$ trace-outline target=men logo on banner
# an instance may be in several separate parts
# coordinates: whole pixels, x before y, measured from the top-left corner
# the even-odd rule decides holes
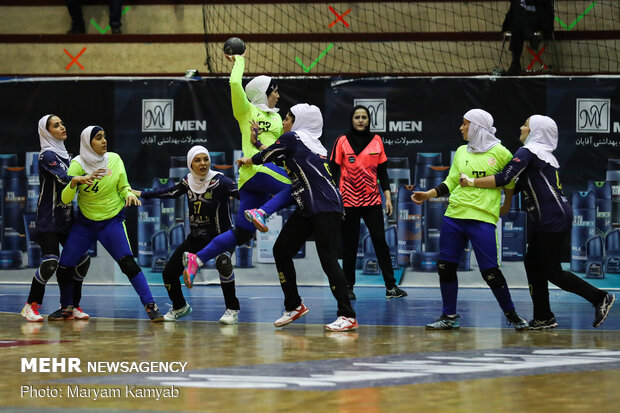
[[[576,133],[610,133],[610,99],[577,99],[576,104]]]
[[[142,132],[173,132],[174,99],[172,99],[142,99]]]
[[[367,107],[369,112],[370,118],[370,132],[386,132],[386,115],[387,117],[386,99],[354,99],[354,106],[358,105],[362,105]]]

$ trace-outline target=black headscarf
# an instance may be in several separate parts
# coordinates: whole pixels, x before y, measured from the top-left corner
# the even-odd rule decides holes
[[[355,112],[359,109],[363,109],[367,114],[370,121],[370,114],[368,108],[362,105],[356,105],[353,109],[350,116],[350,129],[347,135],[347,139],[353,150],[356,155],[359,155],[364,149],[371,141],[374,136],[370,131],[370,122],[367,127],[362,131],[358,131],[354,128],[353,123],[353,116]]]

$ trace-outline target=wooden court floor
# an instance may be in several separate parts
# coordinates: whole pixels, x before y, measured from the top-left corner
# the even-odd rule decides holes
[[[236,327],[217,324],[221,305],[217,288],[195,288],[188,300],[196,310],[188,319],[174,323],[151,324],[137,311],[136,298],[120,287],[88,288],[84,300],[95,317],[88,321],[28,323],[17,313],[22,307],[28,286],[0,287],[0,373],[0,412],[127,412],[131,411],[208,412],[558,412],[613,411],[620,401],[620,318],[615,307],[601,330],[589,327],[591,306],[569,295],[558,296],[551,302],[561,328],[545,331],[517,332],[504,325],[492,296],[485,290],[462,292],[459,307],[464,323],[456,331],[426,331],[423,325],[439,313],[439,291],[409,289],[409,298],[388,301],[381,296],[383,290],[375,288],[360,291],[355,307],[362,325],[355,333],[326,333],[322,324],[335,318],[335,306],[326,287],[301,289],[311,313],[287,327],[275,329],[271,323],[282,311],[278,290],[249,287],[239,288],[243,317]],[[127,300],[123,313],[112,319],[106,312],[112,299],[116,304]],[[513,292],[516,305],[528,315],[526,291]],[[51,288],[42,310],[53,310],[57,298]],[[158,301],[164,301],[163,291],[155,290]]]

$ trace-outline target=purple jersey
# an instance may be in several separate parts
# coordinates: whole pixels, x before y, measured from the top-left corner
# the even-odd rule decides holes
[[[298,206],[302,215],[309,216],[321,212],[336,212],[343,213],[343,207],[340,193],[336,187],[328,167],[328,159],[313,152],[301,141],[295,132],[289,132],[284,134],[273,144],[266,149],[253,156],[252,160],[255,165],[270,162],[283,165],[291,181],[291,194]]]
[[[520,147],[512,159],[500,173],[495,175],[496,186],[502,186],[510,182],[514,178],[518,177],[514,192],[522,191],[524,204],[534,230],[541,232],[562,232],[571,229],[573,216],[571,206],[568,200],[562,192],[562,186],[559,179],[558,170],[549,164],[543,161],[525,147]]]
[[[38,161],[39,171],[40,193],[37,206],[36,217],[36,226],[38,232],[45,232],[68,233],[73,223],[73,208],[72,204],[64,204],[61,199],[61,192],[70,181],[74,177],[67,175],[67,172],[70,160],[61,158],[55,153],[51,151],[40,152]]]
[[[232,226],[228,202],[230,197],[239,198],[239,194],[236,183],[229,178],[221,174],[217,174],[209,183],[205,192],[201,194],[193,192],[190,188],[186,176],[178,183],[171,187],[141,192],[144,199],[155,198],[178,198],[183,195],[187,195],[188,199],[190,229],[192,236],[201,237],[213,238],[219,234],[229,230]]]

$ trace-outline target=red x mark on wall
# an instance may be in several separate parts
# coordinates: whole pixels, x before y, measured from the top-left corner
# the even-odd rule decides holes
[[[530,70],[532,68],[536,61],[539,61],[541,65],[545,70],[549,68],[544,63],[540,57],[545,50],[546,46],[542,46],[539,52],[538,53],[534,52],[529,46],[527,47],[526,47],[529,52],[534,57],[530,64],[528,65],[526,70]]]
[[[348,23],[344,20],[344,16],[351,12],[350,8],[345,12],[341,15],[339,15],[331,5],[329,7],[330,11],[336,15],[337,19],[332,22],[328,27],[330,28],[335,25],[338,21],[342,21],[343,24],[348,28],[350,27]]]
[[[73,57],[66,49],[63,49],[66,54],[70,57],[71,57],[72,61],[67,65],[65,69],[68,70],[70,66],[74,63],[78,65],[81,69],[82,70],[84,70],[84,67],[78,62],[78,58],[85,52],[86,48],[85,46],[77,55],[78,56]]]

